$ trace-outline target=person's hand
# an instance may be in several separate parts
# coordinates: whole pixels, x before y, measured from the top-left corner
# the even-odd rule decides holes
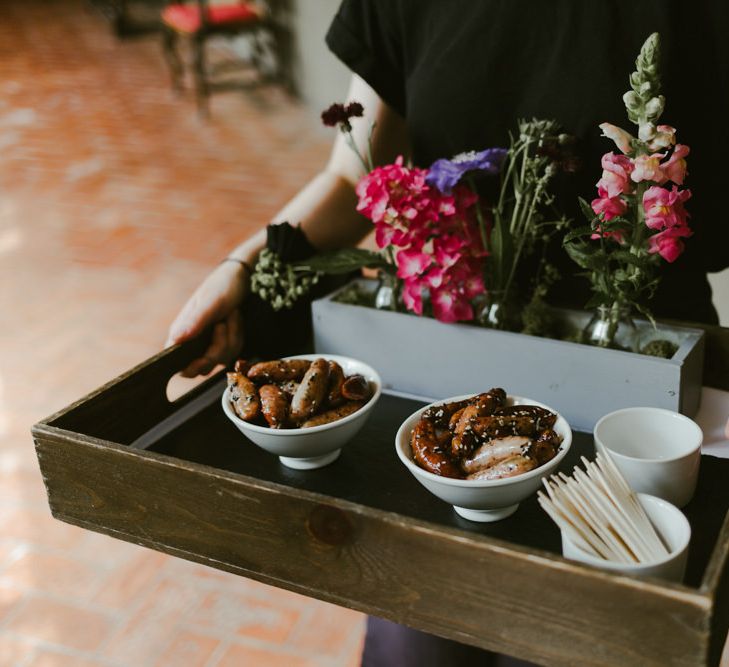
[[[194,337],[210,325],[214,325],[211,344],[202,357],[192,361],[180,374],[185,377],[193,377],[207,374],[220,363],[226,364],[241,352],[243,341],[243,327],[239,309],[248,292],[249,268],[237,262],[227,261],[221,264],[205,278],[185,304],[171,325],[166,346],[177,344]]]

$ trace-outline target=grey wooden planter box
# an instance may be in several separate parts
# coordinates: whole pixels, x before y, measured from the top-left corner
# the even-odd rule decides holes
[[[427,398],[442,398],[502,386],[511,394],[525,396],[549,405],[564,415],[573,428],[590,431],[601,416],[619,408],[642,405],[666,408],[691,416],[698,410],[701,392],[704,345],[704,331],[689,328],[660,326],[656,333],[648,322],[637,322],[642,338],[667,338],[680,346],[673,358],[667,359],[461,324],[447,324],[413,315],[339,303],[333,300],[337,292],[313,302],[314,345],[317,352],[351,356],[372,365],[381,375],[385,388]],[[590,315],[586,312],[560,311],[575,327],[584,327]],[[376,282],[362,280],[361,285],[374,291]]]

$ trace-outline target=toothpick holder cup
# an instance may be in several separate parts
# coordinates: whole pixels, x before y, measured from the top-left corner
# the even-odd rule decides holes
[[[669,552],[665,558],[653,562],[641,563],[624,563],[608,561],[592,556],[575,544],[569,536],[562,532],[562,548],[564,557],[617,572],[644,577],[656,577],[680,583],[683,579],[686,566],[691,530],[689,522],[679,509],[662,499],[644,494],[638,494],[638,499]]]

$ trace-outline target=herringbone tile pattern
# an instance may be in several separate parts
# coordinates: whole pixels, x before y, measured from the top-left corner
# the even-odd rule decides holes
[[[264,222],[324,163],[330,139],[317,128],[316,114],[296,105],[275,89],[214,96],[212,122],[200,124],[191,100],[172,96],[156,37],[120,42],[112,37],[107,24],[80,0],[4,0],[0,4],[0,667],[173,667],[272,666],[343,667],[356,664],[362,633],[361,615],[65,525],[50,518],[29,432],[30,425],[160,350],[173,315],[200,279],[233,245]]]

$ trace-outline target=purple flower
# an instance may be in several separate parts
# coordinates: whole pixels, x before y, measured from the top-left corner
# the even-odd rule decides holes
[[[468,171],[484,171],[489,174],[495,174],[499,172],[503,161],[507,153],[505,148],[490,148],[479,152],[472,151],[459,154],[450,160],[444,159],[436,160],[431,166],[425,182],[429,185],[435,187],[444,194],[450,194],[453,188]]]

